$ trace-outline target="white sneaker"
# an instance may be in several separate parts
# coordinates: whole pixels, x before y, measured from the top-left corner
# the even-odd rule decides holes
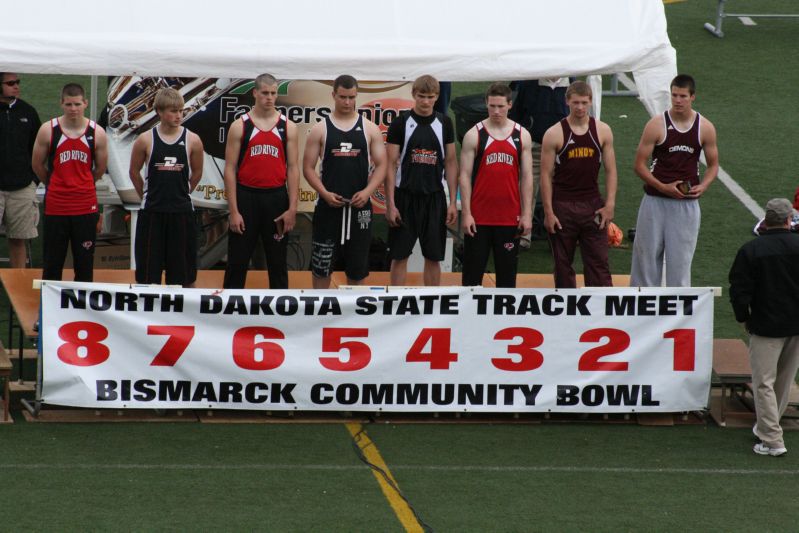
[[[753,448],[754,453],[761,455],[767,455],[775,457],[781,456],[787,454],[787,449],[784,447],[774,448],[770,447],[763,443],[756,443]]]

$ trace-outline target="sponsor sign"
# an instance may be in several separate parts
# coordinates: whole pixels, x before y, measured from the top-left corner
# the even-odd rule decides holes
[[[206,154],[203,178],[192,196],[196,206],[226,208],[226,200],[223,178],[225,146],[229,127],[238,118],[252,109],[254,81],[246,79],[209,78],[147,77],[126,76],[114,78],[108,86],[108,104],[106,109],[111,157],[109,163],[109,172],[116,188],[124,202],[136,203],[140,201],[128,176],[129,156],[134,137],[157,125],[158,117],[154,107],[155,94],[161,87],[172,87],[182,93],[185,100],[184,125],[201,138]],[[332,82],[305,80],[284,80],[279,83],[276,108],[298,126],[299,165],[301,170],[305,141],[311,128],[333,112]],[[379,126],[385,135],[391,122],[401,111],[412,107],[411,82],[365,82],[359,82],[357,102],[361,114]],[[300,175],[299,210],[312,212],[317,198],[317,194]],[[385,197],[382,185],[373,196],[373,207],[377,213],[385,212]]]
[[[711,289],[685,288],[551,290],[460,288],[330,291],[209,290],[43,281],[43,402],[52,404],[98,408],[191,408],[439,412],[674,412],[704,409],[707,405],[711,373],[713,298]]]

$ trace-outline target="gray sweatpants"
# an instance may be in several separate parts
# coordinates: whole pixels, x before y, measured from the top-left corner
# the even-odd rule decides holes
[[[691,287],[691,264],[697,241],[701,217],[699,200],[680,200],[653,196],[645,194],[641,202],[638,214],[633,251],[630,286],[657,287],[662,285],[664,261],[665,256],[666,287]]]

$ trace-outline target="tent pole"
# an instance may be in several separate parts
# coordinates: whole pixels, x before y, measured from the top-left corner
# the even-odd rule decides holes
[[[90,85],[90,119],[96,121],[97,119],[98,99],[98,78],[96,75],[92,75]]]

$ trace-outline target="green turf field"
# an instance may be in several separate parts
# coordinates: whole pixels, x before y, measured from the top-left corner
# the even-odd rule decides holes
[[[419,518],[437,532],[572,531],[799,531],[799,435],[786,433],[787,456],[779,459],[754,456],[752,432],[700,424],[669,427],[643,427],[632,425],[545,422],[541,424],[367,424],[366,431]],[[371,470],[360,461],[344,424],[33,424],[17,415],[15,425],[0,425],[0,531],[85,531],[89,530],[196,531],[404,531]],[[716,0],[687,0],[666,5],[670,37],[677,52],[679,70],[690,73],[698,80],[696,108],[717,125],[721,166],[761,205],[774,196],[792,197],[799,181],[794,159],[787,150],[795,136],[797,113],[791,101],[799,65],[796,53],[799,23],[796,19],[758,19],[752,28],[727,18],[723,40],[712,36],[702,25],[714,21]],[[703,222],[693,268],[694,285],[723,286],[725,295],[716,300],[715,337],[745,337],[731,314],[727,298],[727,274],[734,252],[750,237],[755,218],[718,180],[702,200]],[[616,221],[625,231],[634,225],[642,192],[640,180],[631,172],[635,147],[647,117],[642,105],[633,97],[605,98],[602,117],[614,130],[619,179]],[[58,90],[68,77],[24,77],[23,97],[33,102],[44,119],[58,113]],[[729,1],[728,11],[799,13],[795,0]],[[545,243],[540,241],[522,255],[521,272],[547,272],[552,264]],[[630,249],[618,249],[611,254],[613,272],[629,273]],[[481,84],[455,84],[455,96],[481,91]]]

